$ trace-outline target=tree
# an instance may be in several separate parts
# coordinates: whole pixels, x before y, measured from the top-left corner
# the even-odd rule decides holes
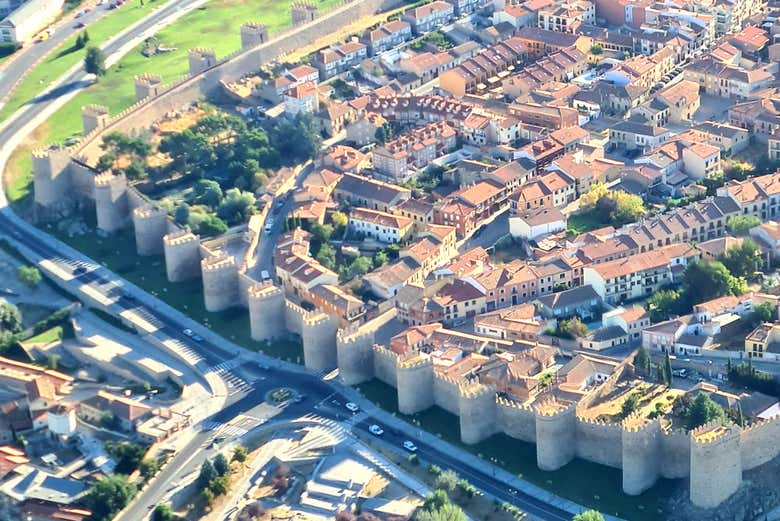
[[[234,448],[232,458],[235,461],[242,462],[246,461],[247,457],[247,451],[246,447],[239,445]]]
[[[673,373],[670,356],[669,355],[669,351],[665,352],[664,367],[664,381],[667,386],[671,387],[673,380]]]
[[[138,468],[146,451],[146,446],[128,442],[116,442],[108,441],[105,445],[108,453],[116,463],[115,472],[122,474],[129,474]]]
[[[225,494],[228,492],[230,483],[229,480],[229,476],[220,476],[212,480],[209,484],[209,489],[213,492],[215,496],[220,496]]]
[[[688,411],[686,425],[687,429],[691,430],[717,418],[725,422],[726,418],[725,413],[721,406],[714,402],[709,395],[700,392],[693,401]]]
[[[98,77],[105,75],[106,71],[105,61],[105,57],[101,49],[93,46],[88,48],[84,60],[84,69],[89,74],[93,74]]]
[[[174,211],[174,219],[177,224],[184,225],[188,224],[190,213],[190,206],[186,203],[182,203],[176,207]]]
[[[422,508],[425,510],[435,510],[440,508],[446,504],[450,502],[449,498],[446,492],[442,489],[438,489],[433,492],[428,494],[424,498],[424,503]]]
[[[557,326],[559,335],[566,338],[574,339],[584,337],[588,334],[588,327],[583,323],[579,317],[574,317],[570,319],[559,321]]]
[[[663,365],[659,364],[656,368],[656,378],[657,382],[662,383],[660,382],[666,383],[667,380],[665,371]]]
[[[750,325],[755,326],[761,323],[774,321],[777,317],[776,307],[770,302],[763,302],[763,303],[756,305],[747,317],[746,320]]]
[[[739,290],[739,284],[724,265],[718,261],[707,263],[695,261],[688,264],[685,271],[683,280],[684,300],[687,309],[693,305],[711,300]]]
[[[476,487],[475,487],[465,479],[459,479],[457,485],[457,490],[464,496],[468,498],[472,498],[476,493]]]
[[[144,458],[140,463],[138,468],[140,473],[144,479],[149,479],[156,474],[160,467],[160,461],[152,458]]]
[[[17,333],[21,332],[22,328],[22,320],[21,313],[15,305],[7,302],[0,302],[0,332]]]
[[[750,229],[762,223],[757,217],[746,215],[742,215],[740,216],[734,216],[729,218],[726,223],[726,226],[730,234],[736,236],[748,236]]]
[[[389,262],[389,258],[386,252],[379,250],[374,256],[373,260],[374,268],[378,268],[385,265]]]
[[[590,49],[591,54],[595,55],[599,55],[602,54],[603,50],[603,48],[599,45],[592,45]]]
[[[441,473],[436,479],[436,488],[441,489],[448,493],[452,493],[455,489],[457,485],[458,477],[454,471],[450,470],[446,470]]]
[[[725,254],[721,255],[719,259],[732,275],[736,277],[747,277],[753,273],[762,266],[763,262],[760,250],[755,242],[750,239],[744,239],[742,244],[728,249]]]
[[[198,230],[199,233],[204,236],[213,236],[220,235],[226,232],[228,228],[225,222],[216,215],[210,215],[205,219],[199,223]]]
[[[163,503],[156,506],[152,516],[152,521],[169,521],[173,520],[173,513],[170,505],[166,503]]]
[[[212,480],[218,477],[216,470],[213,464],[210,460],[206,459],[202,464],[198,478],[198,486],[201,488],[207,488]]]
[[[342,231],[347,226],[348,222],[348,216],[342,212],[338,211],[333,213],[330,217],[330,221],[336,230],[333,231]]]
[[[236,188],[231,188],[225,192],[224,198],[217,208],[217,215],[226,222],[232,225],[245,222],[253,212],[256,201],[255,197],[252,193],[240,190]]]
[[[673,316],[680,314],[681,299],[680,298],[680,292],[676,290],[659,290],[648,297],[646,301],[646,307],[649,312],[651,322],[655,323],[667,320]]]
[[[603,515],[597,511],[593,510],[590,510],[577,514],[572,518],[572,521],[604,521]]]
[[[334,248],[328,243],[323,243],[320,248],[315,259],[327,268],[333,270],[336,266],[336,253]]]
[[[310,226],[310,231],[315,238],[319,241],[323,243],[329,241],[334,232],[334,226],[330,224],[326,224],[322,225],[316,222]]]
[[[128,482],[126,475],[115,474],[99,479],[89,490],[84,499],[84,503],[92,512],[90,519],[97,521],[107,521],[111,519],[128,504],[135,494],[136,490],[135,486]]]
[[[228,473],[230,469],[229,464],[225,456],[221,452],[213,459],[213,465],[216,472],[219,476],[224,476]]]
[[[204,488],[201,492],[201,498],[204,504],[208,507],[212,505],[215,498],[215,496],[213,492],[208,488]]]
[[[636,357],[634,359],[634,365],[640,372],[646,376],[650,376],[650,358],[644,346],[640,345],[637,351]]]
[[[360,276],[369,272],[372,268],[372,260],[367,257],[357,257],[351,264],[349,270],[351,277],[355,277]]]
[[[279,118],[276,124],[269,133],[270,142],[273,148],[277,151],[280,158],[284,158],[285,162],[289,164],[300,162],[313,158],[319,151],[322,145],[322,138],[319,132],[318,125],[311,114],[300,112],[293,119],[285,118]]]
[[[173,170],[183,173],[190,173],[200,177],[215,166],[217,157],[214,147],[207,136],[201,133],[195,133],[190,128],[183,131],[166,136],[160,141],[159,151],[169,155],[172,160],[170,166]]]
[[[22,283],[31,288],[32,288],[38,285],[42,279],[41,273],[36,267],[32,266],[20,266],[17,270],[17,277]]]
[[[199,179],[193,186],[193,191],[195,195],[194,202],[197,204],[203,204],[213,208],[219,206],[223,198],[223,193],[219,183],[213,180],[205,179]]]
[[[466,521],[467,517],[461,508],[451,503],[448,503],[437,509],[433,510],[422,510],[416,514],[416,521]]]
[[[623,402],[621,406],[621,414],[623,418],[628,416],[635,411],[636,411],[639,405],[640,397],[640,393],[636,392],[631,392],[628,396]]]
[[[101,155],[97,162],[96,169],[100,172],[105,172],[112,168],[115,164],[117,157],[114,152],[106,152],[105,154]]]

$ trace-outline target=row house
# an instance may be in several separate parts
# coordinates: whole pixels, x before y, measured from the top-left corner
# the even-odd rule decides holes
[[[523,60],[527,53],[526,48],[518,38],[513,37],[489,47],[452,69],[441,74],[439,78],[440,87],[454,96],[461,97],[469,92],[490,87],[494,83],[500,81],[500,75]]]
[[[453,4],[440,0],[436,0],[430,3],[402,12],[402,20],[410,24],[415,35],[421,35],[434,30],[453,21],[455,12]]]
[[[365,303],[353,294],[350,290],[337,285],[329,284],[323,284],[313,287],[309,294],[310,299],[315,306],[339,317],[342,326],[359,320],[365,315],[366,309]]]
[[[565,154],[553,160],[546,168],[549,170],[557,170],[563,173],[575,181],[575,192],[578,197],[588,192],[593,184],[604,180],[615,175],[624,164],[621,162],[603,158],[586,158],[581,150],[577,150]]]
[[[729,124],[746,129],[753,135],[761,141],[765,141],[772,135],[780,129],[780,98],[764,98],[733,104],[728,110]]]
[[[481,221],[498,211],[505,203],[508,194],[505,186],[489,179],[479,181],[471,185],[462,188],[452,194],[446,199],[437,204],[434,211],[434,223],[456,227],[458,238],[466,237],[478,226]]]
[[[420,95],[398,96],[393,95],[384,97],[373,96],[366,107],[366,111],[378,113],[389,120],[396,121],[402,124],[414,123],[418,124],[436,121],[445,121],[457,128],[475,109],[473,104],[452,98],[435,95]]]
[[[565,154],[565,149],[563,145],[557,141],[551,138],[544,138],[526,145],[514,152],[514,159],[527,159],[534,163],[536,175],[540,174],[543,170],[557,158]]]
[[[650,149],[655,148],[666,142],[671,135],[670,131],[663,127],[658,127],[651,125],[647,125],[633,121],[622,121],[609,128],[609,142],[612,147],[624,147],[628,150],[641,149]]]
[[[391,212],[403,202],[411,198],[411,190],[392,184],[353,174],[346,173],[339,180],[333,192],[336,201],[345,201],[355,205],[386,212]]]
[[[768,66],[760,66],[750,70],[737,66],[728,65],[710,58],[706,58],[694,62],[684,69],[684,78],[697,83],[702,91],[710,95],[727,98],[733,98],[744,100],[751,98],[756,92],[769,87],[773,84],[775,77]]]
[[[534,90],[554,82],[566,82],[583,73],[587,66],[587,55],[575,47],[571,47],[542,58],[522,68],[519,72],[503,79],[502,88],[507,95],[515,98],[529,94]]]
[[[318,53],[315,59],[315,64],[319,70],[322,79],[328,79],[347,70],[363,61],[368,55],[368,49],[366,45],[355,41],[351,41],[338,46],[322,50]]]
[[[605,74],[605,79],[617,84],[627,84],[629,83],[643,87],[648,88],[661,80],[663,76],[672,71],[675,65],[675,55],[672,49],[668,48],[664,48],[649,56],[639,54],[621,62],[616,68],[610,71]]]
[[[688,244],[675,244],[657,249],[642,255],[638,255],[584,267],[584,283],[591,286],[604,301],[613,304],[648,296],[664,287],[679,281],[688,263],[699,258],[700,252]]]
[[[423,277],[427,277],[435,269],[447,263],[457,255],[457,236],[456,229],[451,226],[429,224],[417,234],[417,240],[399,251],[399,258],[409,257],[413,259],[420,265]]]
[[[423,52],[407,58],[401,59],[398,63],[398,70],[416,75],[423,83],[430,81],[437,77],[444,72],[455,66],[453,58],[449,53],[445,52],[434,53],[428,52]]]
[[[447,122],[434,122],[412,130],[378,147],[373,150],[373,164],[376,171],[394,181],[402,183],[407,181],[415,171],[426,168],[435,159],[453,150],[456,145],[456,132]]]
[[[550,30],[541,29],[537,27],[521,27],[516,34],[516,39],[526,47],[529,56],[539,58],[571,47],[575,47],[583,53],[588,53],[592,44],[592,40],[589,36],[562,33]]]
[[[348,228],[351,232],[356,233],[383,243],[396,243],[405,241],[412,231],[412,220],[401,216],[376,210],[358,207],[351,210],[349,215]]]
[[[695,126],[691,131],[701,133],[704,139],[710,144],[719,147],[723,153],[732,155],[742,151],[749,145],[749,133],[746,129],[726,123],[708,121]]]
[[[741,215],[751,215],[763,221],[777,218],[780,213],[780,171],[775,173],[740,181],[733,180],[718,188],[717,195],[721,197],[728,197],[737,204]]]
[[[381,25],[375,29],[366,31],[363,37],[362,41],[368,46],[369,52],[372,56],[391,49],[412,38],[412,30],[411,25],[407,22],[399,20],[394,20]]]

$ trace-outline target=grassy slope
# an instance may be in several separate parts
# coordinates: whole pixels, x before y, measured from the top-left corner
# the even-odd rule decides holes
[[[209,47],[214,49],[219,57],[232,53],[240,47],[240,25],[246,21],[256,21],[266,24],[272,33],[291,25],[289,2],[282,0],[214,0],[207,5],[184,16],[173,24],[157,33],[160,44],[177,50],[147,58],[140,53],[141,47],[136,48],[128,54],[94,85],[82,92],[53,115],[48,121],[46,127],[37,132],[36,141],[41,144],[61,141],[79,134],[82,129],[80,109],[83,105],[93,104],[106,105],[113,115],[134,103],[134,88],[132,78],[136,75],[144,73],[154,73],[162,75],[165,82],[174,80],[187,73],[188,68],[187,51],[192,47]],[[29,195],[31,188],[31,162],[28,148],[15,154],[9,163],[6,181],[10,201],[17,202]],[[322,11],[338,5],[338,0],[323,0],[318,3]],[[92,37],[92,42],[97,42],[98,38]]]

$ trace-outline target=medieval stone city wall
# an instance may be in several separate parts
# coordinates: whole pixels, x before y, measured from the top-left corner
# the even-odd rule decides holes
[[[660,471],[659,455],[661,451],[660,442],[660,423],[658,419],[648,420],[636,416],[627,418],[623,421],[621,433],[621,458],[623,491],[631,496],[640,494],[652,486],[658,478]]]
[[[397,388],[397,382],[396,373],[400,358],[397,354],[390,350],[377,345],[372,346],[374,375],[379,380],[387,384]]]
[[[535,414],[533,408],[524,405],[514,401],[502,398],[497,398],[496,402],[497,422],[502,432],[513,438],[532,443],[536,442]]]
[[[662,477],[672,479],[687,478],[690,474],[690,437],[686,431],[679,429],[675,429],[663,432],[660,440],[661,452],[660,454],[661,464],[659,472]]]
[[[740,444],[740,429],[734,425],[726,427],[722,426],[719,419],[698,428],[691,432],[690,489],[690,499],[695,505],[705,508],[714,508],[736,491],[742,482],[742,466]]]
[[[434,377],[433,363],[431,358],[422,358],[416,357],[405,360],[399,360],[396,371],[397,387],[398,409],[402,414],[411,415],[429,408],[434,405],[434,391],[433,387]]]
[[[576,427],[576,456],[586,460],[621,469],[622,457],[622,427],[618,424],[583,418],[577,418]]]
[[[453,414],[458,415],[460,410],[460,395],[459,384],[457,380],[439,373],[435,373],[433,379],[433,395],[436,405]]]
[[[748,470],[768,462],[778,456],[780,450],[780,418],[775,418],[770,420],[755,424],[742,429],[740,436],[741,460],[743,470]]]

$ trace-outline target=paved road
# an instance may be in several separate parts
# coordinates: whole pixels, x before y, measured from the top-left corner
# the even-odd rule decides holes
[[[19,79],[42,58],[51,52],[73,35],[85,29],[76,26],[80,23],[87,26],[104,17],[110,10],[107,2],[103,5],[95,7],[88,13],[74,20],[71,13],[64,19],[51,27],[53,33],[48,39],[42,42],[33,42],[16,52],[14,56],[10,58],[7,66],[0,70],[0,100],[4,100],[14,87]],[[131,9],[134,7],[127,4],[121,9]]]

